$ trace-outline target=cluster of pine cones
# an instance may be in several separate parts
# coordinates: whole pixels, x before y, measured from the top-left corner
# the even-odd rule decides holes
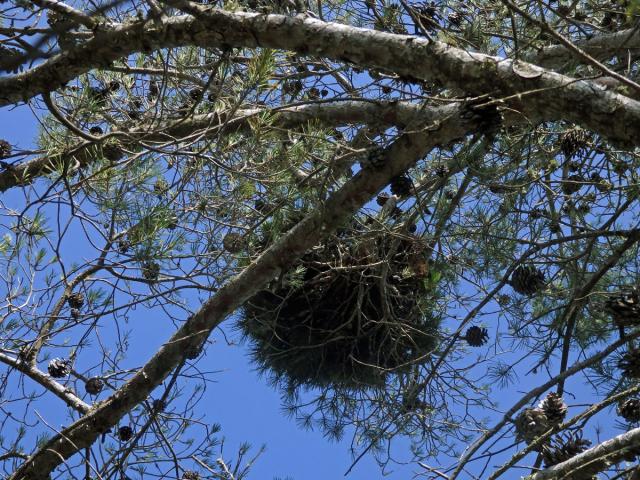
[[[554,426],[561,424],[566,416],[568,408],[561,396],[551,391],[540,403],[537,407],[524,409],[515,420],[516,435],[519,440],[523,440],[528,444],[534,441],[538,437]]]
[[[554,392],[549,392],[537,407],[524,409],[515,420],[516,438],[530,444],[550,429],[561,424],[565,419],[568,409],[562,397]],[[561,463],[587,450],[591,445],[590,441],[583,438],[581,429],[556,435],[551,439],[541,443],[537,449],[543,457],[545,469]],[[619,403],[617,413],[627,421],[633,423],[640,422],[640,398],[629,398]],[[599,462],[595,462],[566,478],[577,480],[590,480],[594,478],[594,474],[600,471],[602,466]],[[633,449],[629,452],[628,461],[634,461],[640,453],[640,449]]]
[[[49,374],[53,378],[63,378],[68,376],[72,370],[72,363],[71,359],[55,358],[49,362],[47,369]],[[99,377],[91,377],[85,381],[85,389],[88,394],[93,395],[98,395],[103,390],[105,383],[103,379]]]
[[[525,408],[516,419],[515,424],[517,438],[529,444],[550,429],[561,424],[566,416],[568,408],[561,396],[554,392],[549,392],[536,408]],[[588,449],[592,445],[590,441],[582,438],[582,432],[578,430],[556,435],[555,437],[540,444],[537,449],[543,457],[545,469],[566,461]],[[578,476],[570,476],[565,478],[587,480],[593,479],[592,472],[581,469]],[[593,467],[589,467],[589,470],[599,471]]]

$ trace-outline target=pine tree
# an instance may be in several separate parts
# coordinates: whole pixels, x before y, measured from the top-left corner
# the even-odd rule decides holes
[[[504,477],[519,476],[572,465],[566,477],[625,477],[624,462],[636,459],[640,367],[639,174],[640,119],[637,46],[638,2],[489,2],[303,1],[295,0],[68,2],[0,0],[0,216],[1,363],[5,364],[2,470],[9,479],[87,476],[134,478],[137,473],[190,480],[213,477],[244,479],[254,462],[245,443],[231,459],[217,421],[233,429],[234,419],[216,419],[216,403],[227,397],[213,373],[231,348],[241,348],[280,396],[289,417],[329,438],[346,438],[356,465],[369,453],[385,468],[424,469],[419,475],[489,478],[504,460]],[[20,137],[25,112],[39,129],[32,143]],[[590,448],[603,452],[604,461],[573,465]],[[61,427],[55,414],[70,409],[71,422]],[[293,451],[301,445],[278,445],[269,452]],[[610,425],[630,427],[623,434]]]

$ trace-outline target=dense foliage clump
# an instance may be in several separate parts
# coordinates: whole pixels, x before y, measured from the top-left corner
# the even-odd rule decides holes
[[[282,380],[295,385],[327,385],[334,384],[359,388],[383,384],[388,373],[406,368],[413,363],[425,361],[437,345],[438,318],[425,309],[430,294],[425,276],[427,264],[425,245],[417,238],[408,234],[394,234],[362,228],[331,237],[308,253],[268,289],[262,290],[246,303],[241,324],[244,332],[251,340],[254,356],[260,366]]]

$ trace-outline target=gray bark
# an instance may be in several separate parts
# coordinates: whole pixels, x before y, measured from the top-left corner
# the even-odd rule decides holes
[[[219,10],[200,6],[196,18],[190,15],[170,17],[160,25],[146,22],[100,27],[92,38],[81,45],[61,54],[22,74],[0,79],[0,106],[25,101],[39,94],[55,90],[81,74],[139,51],[188,45],[207,47],[263,47],[289,50],[357,64],[366,67],[383,69],[410,78],[436,82],[474,94],[490,94],[505,101],[510,108],[521,113],[524,118],[562,119],[585,127],[626,146],[638,145],[640,137],[640,103],[628,97],[611,92],[597,82],[575,79],[522,62],[463,50],[438,42],[406,35],[398,35],[322,21],[302,16],[291,17]]]

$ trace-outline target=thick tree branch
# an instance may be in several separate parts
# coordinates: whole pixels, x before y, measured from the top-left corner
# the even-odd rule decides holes
[[[588,478],[592,475],[605,470],[610,466],[624,460],[629,455],[631,451],[637,451],[640,444],[640,428],[636,428],[604,442],[566,461],[527,477],[528,480],[541,480],[565,478],[564,476],[571,473],[573,478]],[[586,476],[581,477],[581,473]]]
[[[578,58],[582,59],[585,64],[591,65],[622,84],[634,90],[636,94],[640,93],[640,86],[635,82],[612,70],[602,63],[574,44],[568,39],[563,36],[545,22],[537,19],[530,15],[524,10],[519,7],[508,0],[502,0],[505,5],[509,8],[525,18],[530,22],[536,24],[543,29],[553,37],[570,52]]]
[[[542,117],[546,120],[563,119],[583,126],[611,139],[627,145],[637,145],[640,140],[640,103],[625,96],[610,92],[593,81],[575,79],[518,61],[465,51],[442,43],[406,35],[398,35],[322,21],[302,16],[290,17],[218,10],[208,7],[197,7],[197,19],[190,15],[169,18],[161,25],[142,22],[99,29],[91,40],[49,60],[27,72],[0,80],[0,106],[27,100],[38,94],[56,89],[83,73],[140,51],[189,45],[208,47],[262,47],[291,50],[357,64],[362,66],[390,70],[406,77],[436,82],[474,94],[487,94],[508,99],[509,107],[527,116]]]
[[[116,424],[123,415],[143,400],[182,362],[190,350],[203,344],[212,330],[256,292],[325,236],[334,230],[354,214],[395,176],[403,172],[437,145],[449,143],[462,137],[477,128],[478,124],[468,121],[461,115],[468,107],[457,105],[450,105],[439,110],[443,121],[428,125],[411,125],[411,133],[404,134],[381,153],[386,161],[381,169],[363,169],[324,203],[266,251],[240,274],[222,288],[162,346],[143,368],[107,400],[99,404],[87,415],[51,439],[11,476],[11,480],[33,480],[47,478],[55,468],[77,452],[93,443],[100,434]]]
[[[356,123],[403,127],[415,120],[428,123],[438,120],[439,109],[431,107],[427,108],[405,102],[394,102],[349,100],[305,105],[292,106],[265,111],[273,115],[273,127],[286,129],[314,120],[333,127]],[[242,109],[235,112],[234,117],[230,119],[226,114],[215,113],[195,116],[175,123],[155,125],[150,131],[149,126],[132,130],[125,133],[114,132],[123,148],[141,141],[149,144],[165,145],[174,143],[176,138],[183,138],[197,132],[204,132],[204,138],[210,138],[220,135],[221,131],[235,132],[249,128],[249,120],[265,113],[264,109]],[[96,143],[84,142],[55,157],[42,156],[0,172],[0,193],[16,186],[28,185],[41,176],[49,174],[64,167],[83,169],[101,158],[96,150]]]
[[[630,55],[635,58],[640,52],[640,32],[636,26],[634,28],[623,30],[613,33],[597,35],[589,39],[575,42],[574,45],[590,56],[600,61],[604,61],[616,55]],[[554,69],[561,69],[569,64],[575,63],[576,59],[573,53],[563,45],[558,44],[544,48],[536,54],[526,56],[525,60],[545,68]]]

